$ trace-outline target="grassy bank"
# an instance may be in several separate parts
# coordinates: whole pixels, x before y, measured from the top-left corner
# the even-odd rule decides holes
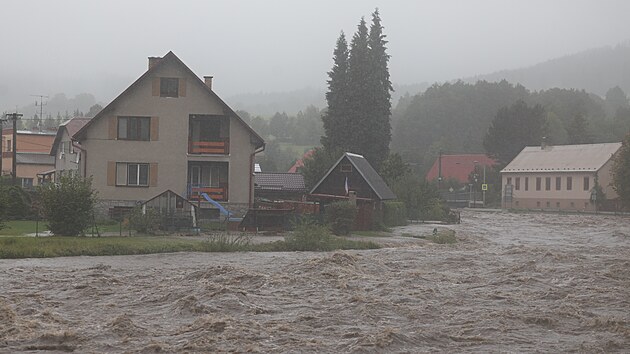
[[[30,237],[0,237],[0,259],[61,257],[66,256],[92,256],[125,255],[182,252],[244,252],[248,251],[261,252],[276,252],[304,250],[300,245],[285,241],[278,241],[269,243],[253,244],[248,237],[241,235],[223,235],[210,238],[191,239],[168,236],[109,237],[94,238],[90,237],[61,237],[57,236],[36,238]],[[353,249],[369,249],[380,248],[376,243],[348,240],[344,238],[332,237],[320,250]]]

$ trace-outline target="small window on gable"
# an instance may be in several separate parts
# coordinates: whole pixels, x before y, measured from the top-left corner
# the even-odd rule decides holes
[[[346,173],[351,173],[352,171],[352,165],[347,163],[345,163],[340,165],[341,171],[341,172]]]
[[[160,78],[160,97],[179,97],[179,78]]]

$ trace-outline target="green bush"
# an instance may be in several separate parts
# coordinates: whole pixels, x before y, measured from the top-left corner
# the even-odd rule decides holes
[[[332,236],[330,231],[327,227],[308,220],[304,220],[296,225],[294,231],[285,237],[286,249],[294,251],[325,251],[330,250]]]
[[[404,202],[386,201],[383,205],[383,222],[387,227],[407,225],[407,213]]]
[[[348,235],[352,230],[354,225],[357,212],[356,206],[346,201],[342,201],[340,202],[335,202],[330,204],[325,207],[325,215],[326,223],[329,224],[332,231],[335,235]]]
[[[0,219],[15,220],[21,220],[30,218],[32,216],[31,203],[31,199],[28,193],[27,193],[19,186],[10,185],[3,182],[0,186],[0,199],[2,206],[0,212],[2,215]]]
[[[55,235],[74,236],[81,234],[93,222],[93,211],[96,200],[96,193],[91,186],[91,179],[86,179],[79,176],[61,176],[57,182],[53,183],[49,183],[38,187],[44,214],[48,221],[48,227]]]
[[[161,214],[156,210],[152,208],[146,208],[144,214],[141,207],[135,207],[131,212],[128,217],[128,227],[138,233],[147,234],[156,234],[160,228],[162,220]]]

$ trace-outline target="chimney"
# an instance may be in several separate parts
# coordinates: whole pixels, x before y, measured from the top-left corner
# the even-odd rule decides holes
[[[207,87],[211,90],[212,90],[212,84],[213,76],[204,76],[204,81]]]
[[[543,150],[547,148],[547,146],[546,137],[542,137],[541,148],[541,150]]]
[[[148,57],[148,67],[149,71],[151,69],[159,63],[162,59],[161,57]]]

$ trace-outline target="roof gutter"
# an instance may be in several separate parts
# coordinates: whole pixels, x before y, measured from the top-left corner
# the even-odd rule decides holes
[[[261,152],[265,150],[265,144],[264,141],[262,146],[254,150],[254,152],[250,154],[250,159],[249,163],[250,167],[249,180],[249,184],[250,188],[249,193],[249,208],[253,208],[254,188],[254,184],[253,180],[254,176],[254,159],[256,154]]]

